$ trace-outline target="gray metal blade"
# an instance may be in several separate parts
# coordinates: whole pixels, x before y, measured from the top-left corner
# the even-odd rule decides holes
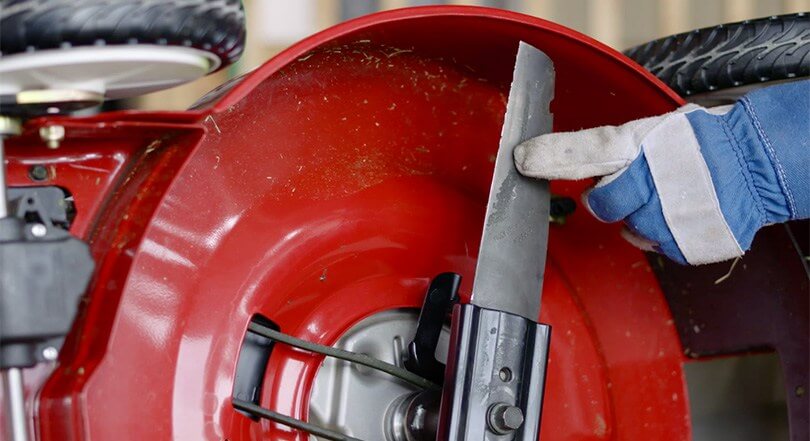
[[[552,121],[549,105],[553,97],[554,83],[554,65],[543,52],[521,41],[516,61],[488,204],[472,293],[471,303],[481,307],[508,312],[536,321],[539,315],[547,246],[550,197],[548,182],[524,177],[515,168],[512,150],[520,143],[528,139],[551,131]]]

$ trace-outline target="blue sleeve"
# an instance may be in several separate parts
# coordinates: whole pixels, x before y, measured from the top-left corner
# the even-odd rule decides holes
[[[786,200],[791,219],[799,219],[810,218],[810,80],[803,80],[762,89],[749,93],[741,99],[751,124],[775,171],[778,181]]]

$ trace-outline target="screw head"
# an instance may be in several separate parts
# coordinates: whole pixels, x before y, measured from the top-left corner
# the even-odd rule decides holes
[[[38,223],[31,226],[31,234],[36,237],[40,237],[38,238],[44,237],[47,233],[47,229],[45,225]]]
[[[57,359],[58,355],[58,350],[54,347],[50,347],[50,346],[43,349],[42,354],[43,358],[49,361],[53,361]]]

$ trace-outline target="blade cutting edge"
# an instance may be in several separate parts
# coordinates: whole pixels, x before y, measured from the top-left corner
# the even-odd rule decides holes
[[[474,280],[471,303],[484,308],[509,312],[535,321],[539,318],[541,295],[547,247],[550,198],[548,182],[524,177],[516,169],[513,158],[513,149],[527,139],[552,131],[552,116],[549,107],[554,92],[554,70],[552,61],[541,51],[524,42],[520,42],[495,167]]]

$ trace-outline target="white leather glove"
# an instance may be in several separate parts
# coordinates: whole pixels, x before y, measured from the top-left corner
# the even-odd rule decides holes
[[[810,99],[810,82],[805,81],[754,91],[734,105],[709,110],[690,104],[669,114],[632,121],[620,126],[606,126],[577,132],[548,134],[526,141],[515,149],[516,166],[520,172],[531,177],[571,180],[604,176],[583,198],[590,211],[604,222],[624,221],[630,230],[629,240],[641,248],[660,252],[680,263],[701,264],[721,261],[740,256],[749,248],[757,230],[765,225],[808,216],[810,201],[807,166],[810,117],[806,108]],[[805,103],[796,104],[797,96],[806,96]]]

